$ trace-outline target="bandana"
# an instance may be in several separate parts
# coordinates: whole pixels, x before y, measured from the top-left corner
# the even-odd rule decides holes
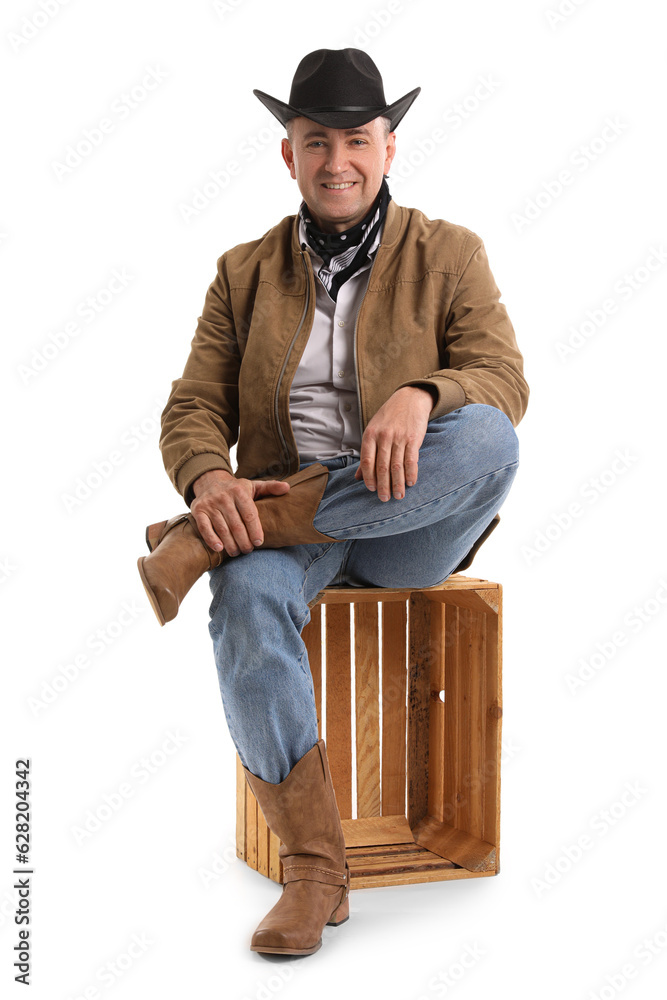
[[[369,261],[369,250],[384,220],[389,202],[391,198],[386,180],[384,176],[379,192],[370,210],[363,220],[341,233],[326,233],[317,228],[306,203],[302,202],[300,209],[300,216],[304,225],[309,245],[323,259],[323,264],[319,271],[318,275],[331,298],[336,302],[339,287]]]

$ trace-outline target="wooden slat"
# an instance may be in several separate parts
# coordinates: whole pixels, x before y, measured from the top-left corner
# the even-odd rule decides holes
[[[239,858],[244,861],[246,860],[246,788],[247,783],[241,760],[237,752],[236,757],[236,853]]]
[[[379,816],[381,812],[380,791],[380,734],[378,604],[354,604],[355,667],[356,774],[357,788],[357,817],[370,817]]]
[[[247,864],[254,870],[258,869],[257,839],[258,807],[255,797],[247,783],[246,784],[246,856]],[[263,817],[260,812],[259,818],[262,823],[264,822]]]
[[[354,865],[350,865],[352,881],[358,876],[398,874],[406,875],[417,871],[450,870],[457,868],[453,863],[430,852],[422,850],[408,853],[395,855],[392,859],[379,856],[355,859]]]
[[[487,842],[499,844],[498,788],[499,776],[499,698],[500,668],[498,662],[498,616],[487,607],[483,611],[446,604],[445,623],[446,644],[445,663],[445,732],[443,774],[443,800],[441,809],[431,808],[430,812],[434,817]]]
[[[471,826],[470,805],[471,799],[469,785],[471,770],[471,745],[474,739],[472,728],[475,721],[472,717],[472,694],[473,682],[470,644],[471,640],[471,611],[465,607],[459,607],[458,689],[459,693],[457,701],[458,729],[458,740],[455,753],[456,765],[456,787],[457,791],[456,814],[450,824],[458,829],[473,833]]]
[[[400,588],[357,588],[329,587],[324,589],[318,594],[317,601],[324,604],[370,602],[385,601],[398,601],[407,600],[414,591],[410,589]],[[498,588],[498,584],[483,579],[454,574],[442,583],[430,588],[423,588],[419,592],[429,596],[437,596],[439,592],[473,590],[493,590]]]
[[[434,817],[426,816],[413,829],[415,842],[440,856],[456,863],[470,871],[495,871],[496,857],[496,849],[494,845],[484,841],[464,831],[442,823]]]
[[[444,715],[444,751],[441,759],[442,775],[442,802],[441,811],[435,815],[440,820],[447,823],[454,824],[457,813],[458,799],[458,767],[457,756],[459,741],[459,703],[461,696],[459,684],[460,671],[459,664],[459,609],[455,606],[445,605],[445,617],[444,688],[445,692]]]
[[[428,733],[430,690],[430,618],[431,602],[417,591],[411,595],[409,605],[408,723],[407,728],[407,791],[408,797],[407,816],[411,828],[428,812]]]
[[[271,879],[277,882],[282,882],[282,863],[279,856],[280,840],[277,835],[269,830],[269,869],[268,874]]]
[[[269,836],[270,832],[262,813],[258,808],[257,821],[257,871],[262,874],[268,877],[269,873]]]
[[[407,590],[387,588],[333,588],[329,590],[325,589],[322,593],[322,604],[330,605],[356,603],[375,603],[379,601],[388,602],[402,602],[408,599],[412,591]]]
[[[349,847],[346,852],[347,857],[356,860],[363,857],[371,864],[375,858],[381,863],[386,863],[389,859],[422,857],[428,851],[412,840],[412,834],[410,830],[410,838],[407,842],[385,845],[372,845],[356,847]],[[446,860],[434,855],[438,861]]]
[[[326,608],[326,735],[327,755],[337,802],[341,818],[347,819],[352,817],[351,677],[350,628],[350,605],[333,605]]]
[[[395,816],[377,816],[369,818],[342,820],[341,824],[343,829],[346,847],[373,846],[395,844],[403,844],[412,842],[412,834],[405,815]]]
[[[502,588],[498,587],[498,615],[486,617],[486,646],[485,737],[485,752],[484,817],[483,838],[497,845],[500,843],[500,804],[502,720]],[[496,860],[496,871],[499,871],[499,852],[497,849]]]
[[[360,889],[386,887],[427,883],[493,876],[495,872],[471,872],[462,868],[450,868],[445,862],[432,865],[420,865],[413,868],[401,871],[382,871],[377,874],[369,874],[363,873],[351,877],[351,889]]]
[[[434,591],[423,591],[431,600],[452,605],[470,610],[493,614],[497,613],[497,607],[498,593],[497,589],[475,591],[463,589],[459,591],[444,590]]]
[[[466,878],[486,877],[495,874],[491,871],[471,872],[415,844],[408,844],[376,848],[358,848],[348,850],[347,854],[351,875],[351,889],[364,888],[444,881]]]
[[[313,684],[318,723],[318,738],[322,737],[322,616],[321,605],[311,609],[311,619],[304,627],[301,634],[306,648]]]
[[[387,885],[396,885],[442,881],[464,878],[488,877],[494,875],[494,871],[470,871],[413,843],[405,845],[388,846],[379,848],[358,848],[348,850],[347,856],[351,874],[351,889],[366,888]]]
[[[431,625],[430,638],[431,642],[429,720],[429,762],[428,785],[428,811],[437,817],[442,818],[443,808],[443,764],[445,757],[445,706],[439,695],[445,688],[445,671],[444,667],[445,645],[445,605],[434,602],[431,607]]]
[[[407,678],[406,663],[406,640],[407,602],[382,604],[382,796],[381,811],[384,816],[406,812],[406,689]]]
[[[484,839],[484,809],[486,782],[484,774],[486,747],[486,624],[492,616],[480,612],[469,612],[471,631],[468,642],[470,669],[470,737],[469,770],[464,783],[464,789],[468,794],[469,802],[465,823],[458,825],[474,836]]]

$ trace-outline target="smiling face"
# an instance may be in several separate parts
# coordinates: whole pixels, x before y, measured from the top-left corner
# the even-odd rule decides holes
[[[282,139],[282,155],[305,200],[317,226],[325,232],[341,232],[361,221],[369,211],[379,191],[383,176],[387,174],[395,153],[395,133],[386,134],[382,119],[376,119],[362,126],[350,129],[335,129],[324,127],[303,116],[290,121],[291,139]]]

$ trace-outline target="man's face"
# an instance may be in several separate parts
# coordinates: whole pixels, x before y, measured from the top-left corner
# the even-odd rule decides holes
[[[368,212],[379,191],[383,175],[387,174],[395,153],[395,132],[386,137],[381,120],[376,119],[362,126],[351,129],[333,129],[322,126],[304,117],[292,119],[292,141],[282,139],[282,155],[308,206],[318,227],[326,232],[341,232],[361,221]]]

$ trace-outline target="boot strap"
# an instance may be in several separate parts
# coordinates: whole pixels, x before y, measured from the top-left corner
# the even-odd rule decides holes
[[[345,886],[347,883],[347,872],[343,873],[327,868],[311,865],[291,865],[283,866],[283,883],[304,879],[335,885]]]
[[[283,863],[283,883],[299,880],[311,880],[332,885],[349,887],[350,879],[349,865],[345,858],[345,871],[341,871],[330,867],[331,863],[330,859],[309,855],[280,855]]]

